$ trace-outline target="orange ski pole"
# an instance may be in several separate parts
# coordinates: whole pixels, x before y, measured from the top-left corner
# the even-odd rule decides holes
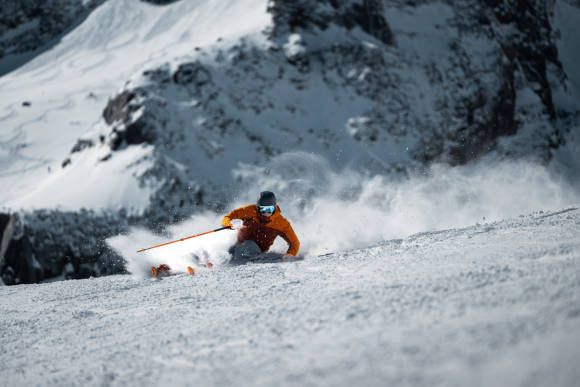
[[[219,231],[226,229],[231,229],[231,227],[222,227],[217,229],[203,233],[183,238],[173,241],[154,246],[148,248],[144,248],[136,251],[139,252],[144,252],[144,251],[164,246],[178,242],[180,242],[197,237],[204,235],[205,235]]]

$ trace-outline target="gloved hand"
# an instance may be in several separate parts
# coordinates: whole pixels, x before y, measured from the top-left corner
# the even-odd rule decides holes
[[[295,256],[291,254],[287,253],[282,254],[283,258],[282,256],[283,261],[292,260],[296,257]]]
[[[225,227],[227,227],[232,228],[232,224],[230,218],[228,217],[224,217],[222,221],[222,225]]]
[[[231,223],[231,228],[235,230],[243,227],[243,221],[240,219],[233,219],[229,222]]]

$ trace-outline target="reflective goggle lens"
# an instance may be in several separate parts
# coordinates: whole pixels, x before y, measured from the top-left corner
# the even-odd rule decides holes
[[[262,213],[274,213],[275,209],[275,206],[259,206],[259,212]]]

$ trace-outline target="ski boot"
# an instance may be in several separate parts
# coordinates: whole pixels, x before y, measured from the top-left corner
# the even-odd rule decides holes
[[[170,270],[171,270],[169,266],[165,264],[161,264],[157,267],[151,266],[151,270],[153,275],[153,277],[163,277],[168,276],[171,274]]]

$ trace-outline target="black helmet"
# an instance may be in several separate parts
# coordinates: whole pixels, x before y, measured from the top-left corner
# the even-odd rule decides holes
[[[258,206],[275,206],[276,204],[276,198],[273,192],[269,191],[262,191],[259,196],[257,202]]]

